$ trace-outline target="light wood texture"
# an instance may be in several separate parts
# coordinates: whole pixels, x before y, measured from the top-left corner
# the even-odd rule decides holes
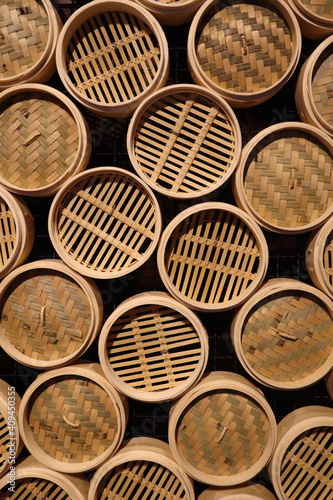
[[[333,299],[333,245],[333,221],[331,217],[324,225],[310,234],[305,254],[306,258],[306,265],[310,276],[314,284],[332,299]]]
[[[171,26],[176,26],[185,24],[190,22],[198,8],[205,2],[202,0],[136,0],[139,4],[153,14],[162,25]]]
[[[331,11],[331,1],[317,2],[310,2],[302,0],[285,0],[295,14],[303,36],[317,41],[323,40],[333,34],[333,29],[332,20],[327,15]],[[317,15],[316,16],[315,11],[319,12],[319,11],[326,11],[326,15]]]
[[[259,483],[254,483],[250,481],[238,487],[226,488],[209,488],[203,492],[199,495],[197,500],[276,500],[276,497],[266,488]]]

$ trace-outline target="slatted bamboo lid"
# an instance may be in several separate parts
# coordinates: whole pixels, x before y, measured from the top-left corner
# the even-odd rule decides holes
[[[0,379],[0,477],[6,477],[6,483],[8,478],[5,474],[8,470],[11,464],[15,463],[23,447],[18,428],[17,420],[21,402],[21,398],[14,388],[4,380]]]
[[[235,314],[231,326],[231,338],[238,358],[245,369],[256,381],[274,389],[295,390],[308,386],[315,383],[326,375],[333,365],[333,302],[318,289],[295,280],[283,279],[271,279],[245,303]]]
[[[276,498],[269,490],[259,483],[255,483],[250,481],[238,487],[224,488],[209,488],[202,493],[198,496],[198,500],[276,500]]]
[[[273,412],[260,390],[243,376],[230,372],[212,372],[205,375],[200,382],[173,405],[169,418],[169,443],[175,458],[190,476],[199,481],[214,486],[226,487],[239,484],[251,479],[263,469],[268,462],[273,451],[276,439],[276,424]]]
[[[298,112],[301,118],[305,123],[309,123],[319,128],[331,136],[333,136],[333,100],[332,91],[333,85],[332,81],[333,67],[333,33],[317,47],[302,66],[297,83],[295,95],[295,100]]]
[[[91,152],[91,138],[89,129],[84,118],[78,109],[64,94],[49,86],[37,84],[21,84],[10,88],[0,94],[0,183],[7,189],[15,193],[31,196],[49,196],[55,194],[65,180],[88,166]]]
[[[151,12],[158,20],[163,25],[172,25],[170,26],[181,25],[190,22],[198,8],[203,4],[204,0],[137,0],[137,2]]]
[[[101,295],[95,283],[72,270],[60,260],[50,260],[35,261],[20,267],[10,273],[0,284],[0,345],[9,355],[22,364],[38,369],[46,369],[59,367],[72,362],[84,353],[92,343],[99,332],[103,318],[103,308]]]
[[[177,500],[196,500],[192,481],[175,461],[168,444],[155,438],[137,437],[125,442],[116,454],[96,471],[90,483],[88,500],[106,500],[110,498],[120,498],[125,496],[133,500],[141,500],[145,499],[164,500],[168,499]]]
[[[167,82],[169,67],[169,60],[167,40],[159,23],[149,11],[134,2],[127,0],[96,0],[76,10],[66,22],[59,38],[56,56],[58,73],[68,91],[79,103],[97,114],[116,117],[130,115],[145,96],[152,93]]]
[[[333,409],[323,406],[307,406],[293,411],[278,423],[278,440],[268,470],[272,482],[277,496],[279,500],[292,500],[328,498],[332,497],[332,463],[333,433]]]
[[[24,262],[28,257],[32,249],[34,242],[35,232],[34,221],[30,210],[27,205],[21,197],[12,194],[0,186],[0,278],[2,278],[12,270]]]
[[[190,310],[164,292],[144,292],[128,299],[118,306],[104,324],[99,337],[99,359],[106,375],[114,386],[121,392],[131,398],[149,402],[156,402],[167,401],[180,396],[196,383],[204,372],[208,359],[208,337],[206,331],[199,318]]]
[[[105,377],[99,363],[82,362],[43,373],[29,386],[22,398],[21,409],[19,415],[19,427],[22,438],[31,455],[46,466],[61,472],[74,473],[84,472],[96,468],[115,453],[122,441],[127,421],[127,400],[117,392]]]
[[[259,0],[234,1],[228,0],[211,0],[205,2],[195,15],[190,28],[188,40],[188,62],[192,77],[196,83],[207,86],[221,94],[234,107],[249,107],[265,101],[274,95],[289,79],[296,68],[299,59],[301,47],[301,33],[296,19],[291,9],[284,1],[276,0],[263,1]]]
[[[237,204],[255,218],[262,227],[268,230],[285,234],[294,234],[307,232],[320,226],[333,214],[333,140],[317,128],[310,125],[298,122],[285,122],[265,129],[250,140],[243,149],[240,162],[233,178],[233,191]]]
[[[205,195],[220,187],[230,178],[239,160],[241,149],[241,132],[236,116],[227,103],[215,93],[203,87],[192,85],[180,84],[167,87],[146,98],[137,109],[130,123],[127,138],[127,148],[132,163],[138,175],[159,193],[176,198],[191,198]]]
[[[15,464],[15,487],[13,492],[8,489],[8,475],[0,479],[0,496],[5,500],[17,500],[21,499],[30,500],[86,500],[89,486],[88,481],[83,474],[79,474],[71,475],[57,472],[46,467],[32,457],[33,456],[29,456]]]
[[[161,230],[161,212],[156,198],[151,190],[135,175],[125,170],[114,167],[100,167],[83,172],[68,180],[57,194],[50,208],[49,219],[49,235],[54,246],[59,255],[68,265],[84,275],[95,278],[108,279],[118,277],[134,271],[150,257],[156,248]]]
[[[44,83],[51,77],[55,70],[55,51],[57,42],[62,25],[61,21],[51,1],[47,0],[2,0],[0,6],[0,90],[20,83],[37,82]]]
[[[264,236],[256,222],[243,211],[229,204],[214,202],[207,202],[190,207],[176,216],[165,229],[160,240],[157,257],[157,262],[160,275],[168,291],[178,300],[191,308],[205,312],[217,312],[235,307],[247,299],[261,284],[267,268],[268,258],[268,247]]]

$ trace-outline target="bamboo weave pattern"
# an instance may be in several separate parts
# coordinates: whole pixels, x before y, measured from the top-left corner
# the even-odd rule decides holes
[[[316,427],[298,436],[287,450],[281,466],[281,476],[280,478],[283,490],[290,500],[311,500],[315,498],[321,498],[329,500],[333,498],[332,464],[333,450],[333,432],[332,427]]]
[[[22,73],[34,65],[44,56],[49,36],[50,25],[47,13],[41,0],[2,0],[0,6],[0,80],[13,77]]]
[[[270,431],[269,423],[266,415],[256,402],[233,391],[212,391],[207,394],[197,398],[188,409],[184,411],[178,423],[177,431],[177,443],[180,454],[186,461],[200,471],[210,475],[219,476],[232,476],[247,470],[259,460],[267,445]]]
[[[16,349],[25,355],[37,360],[50,361],[69,356],[79,350],[87,337],[91,324],[91,311],[88,299],[84,291],[67,276],[52,274],[48,270],[48,274],[42,274],[36,275],[29,273],[22,278],[17,278],[7,290],[0,309],[1,315],[1,326],[7,338]]]
[[[2,413],[0,413],[0,472],[6,465],[9,452],[8,444],[10,443],[9,431],[8,429],[7,422]]]
[[[10,258],[14,250],[16,242],[16,226],[13,214],[4,199],[0,196],[0,266],[3,267]]]
[[[50,481],[43,479],[27,478],[29,479],[17,479],[16,482],[15,492],[11,492],[7,488],[5,493],[3,490],[4,497],[0,496],[5,500],[17,500],[21,499],[28,500],[72,500],[68,493],[61,488],[61,487]]]
[[[103,103],[115,103],[127,101],[142,93],[153,81],[158,70],[160,62],[160,50],[155,37],[148,26],[140,19],[124,12],[108,12],[92,17],[81,25],[72,37],[67,50],[67,71],[73,84],[79,92],[89,99]]]
[[[323,258],[323,265],[325,273],[325,276],[328,282],[331,287],[333,286],[333,230],[327,237],[324,249]]]
[[[324,0],[326,1],[318,0],[297,0],[302,4],[303,4],[305,8],[311,11],[315,14],[329,20],[333,20],[333,1],[331,0]]]
[[[331,317],[325,306],[313,296],[307,293],[294,291],[293,294],[287,293],[274,294],[274,298],[268,297],[256,305],[249,313],[244,324],[242,335],[242,346],[245,358],[253,370],[268,379],[286,382],[296,381],[308,376],[320,368],[326,361],[331,354],[333,347],[333,325]]]
[[[117,414],[113,402],[104,389],[93,381],[77,376],[68,376],[64,377],[57,377],[54,382],[45,383],[35,394],[30,406],[29,423],[33,438],[39,447],[47,454],[58,461],[72,463],[85,463],[101,455],[112,446],[117,436],[118,430]]]
[[[239,2],[231,2],[231,0],[225,0],[216,3],[206,15],[198,29],[196,52],[199,64],[206,75],[215,83],[224,89],[236,92],[248,93],[261,91],[273,85],[284,76],[289,67],[292,56],[293,46],[292,34],[282,14],[275,10],[273,6],[260,0]]]
[[[0,172],[5,181],[20,188],[35,189],[46,186],[54,182],[66,172],[71,166],[78,154],[79,134],[77,125],[73,117],[59,100],[34,92],[29,94],[29,99],[23,99],[17,96],[6,102],[0,108]]]
[[[313,75],[311,88],[312,96],[316,109],[323,120],[331,127],[333,127],[333,80],[332,76],[333,72],[333,62],[332,45],[330,45],[321,55],[315,65],[313,71]]]

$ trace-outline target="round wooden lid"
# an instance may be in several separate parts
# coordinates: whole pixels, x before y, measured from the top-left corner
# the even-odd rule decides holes
[[[333,23],[333,6],[331,1],[311,0],[293,0],[296,6],[306,15],[310,18],[316,20],[320,22]]]
[[[332,77],[333,67],[333,39],[331,36],[331,42],[327,47],[327,42],[325,43],[326,47],[319,55],[313,67],[311,77],[311,87],[309,90],[312,100],[311,104],[314,106],[314,110],[319,120],[324,123],[324,126],[333,133],[333,81]]]

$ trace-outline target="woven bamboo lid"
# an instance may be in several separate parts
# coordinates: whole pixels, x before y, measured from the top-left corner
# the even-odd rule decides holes
[[[307,406],[293,411],[278,423],[278,434],[277,445],[274,451],[268,470],[273,485],[277,496],[280,500],[323,499],[332,497],[332,474],[333,420],[333,409],[323,406]]]
[[[23,443],[20,437],[17,421],[18,413],[20,409],[21,399],[19,395],[14,388],[4,380],[0,379],[0,477],[4,476],[7,482],[8,477],[4,475],[8,470],[16,461],[23,447]]]
[[[148,499],[155,500],[196,500],[192,481],[175,461],[168,444],[158,439],[143,437],[137,437],[123,443],[119,451],[96,471],[90,483],[88,500],[104,500],[116,498],[127,498],[133,500],[144,500]]]
[[[190,476],[199,481],[214,486],[226,487],[242,483],[253,478],[257,474],[266,466],[273,451],[276,439],[276,424],[273,412],[262,393],[258,388],[245,378],[232,372],[212,372],[205,375],[199,383],[173,405],[169,418],[169,443],[175,458]]]
[[[0,186],[0,219],[1,223],[0,228],[0,278],[2,278],[12,270],[24,262],[28,257],[33,247],[35,234],[34,221],[30,210],[22,198],[12,194]]]
[[[324,294],[315,288],[295,280],[283,279],[271,279],[245,303],[235,314],[231,326],[231,338],[238,358],[245,369],[255,380],[271,388],[289,390],[302,388],[315,383],[326,375],[333,365],[333,302]]]
[[[255,483],[250,481],[238,487],[224,488],[209,488],[202,493],[198,496],[198,500],[276,500],[276,498],[269,490],[259,483]]]
[[[55,51],[62,24],[60,18],[50,0],[2,0],[0,6],[0,90],[21,83],[36,82],[45,83],[53,74],[56,68],[55,63]]]
[[[40,260],[20,267],[10,273],[0,284],[0,345],[7,353],[17,361],[28,366],[39,369],[48,369],[62,366],[73,361],[83,354],[93,342],[100,329],[103,318],[103,308],[101,295],[95,283],[81,276],[59,260]]]
[[[331,217],[325,224],[315,231],[311,233],[308,241],[305,255],[306,259],[306,266],[313,283],[333,300],[333,221]]]
[[[307,232],[321,225],[333,214],[333,140],[317,128],[307,124],[296,122],[285,122],[265,129],[250,140],[243,149],[240,162],[233,178],[233,191],[237,204],[255,218],[259,224],[268,230],[280,233],[291,234]]]
[[[204,0],[135,0],[152,13],[162,25],[167,25],[171,26],[180,25],[190,22],[198,9],[204,2]]]
[[[158,203],[152,191],[135,175],[125,170],[114,167],[100,167],[83,172],[68,180],[56,195],[51,206],[49,216],[49,235],[54,246],[59,255],[68,265],[86,276],[108,279],[118,277],[134,271],[151,256],[157,245],[161,230],[161,215]]]
[[[205,2],[195,15],[190,28],[188,40],[188,62],[192,77],[196,83],[207,86],[221,94],[234,107],[249,107],[265,101],[274,95],[288,80],[296,68],[299,59],[301,47],[301,33],[296,19],[290,7],[282,0],[247,0],[242,2],[229,0],[211,0]]]
[[[29,386],[22,398],[21,409],[19,415],[19,428],[21,436],[30,453],[39,461],[51,468],[61,472],[74,473],[83,472],[96,468],[116,452],[122,440],[127,422],[127,400],[117,392],[105,377],[99,364],[81,361],[80,363],[44,372]]]
[[[49,86],[37,84],[21,84],[10,88],[0,94],[0,182],[6,189],[19,194],[31,196],[48,196],[53,195],[67,178],[87,167],[91,152],[91,139],[89,129],[82,115],[76,106],[62,93]]]
[[[127,140],[128,153],[135,170],[153,189],[168,196],[178,198],[191,198],[205,195],[218,188],[229,179],[239,160],[241,149],[241,132],[236,116],[227,103],[215,93],[200,86],[181,84],[167,87],[146,98],[137,109],[129,125]]]
[[[191,308],[205,312],[217,312],[235,307],[247,299],[262,284],[268,263],[268,247],[264,236],[259,227],[251,217],[241,210],[229,204],[214,202],[207,202],[190,207],[176,216],[165,229],[160,240],[157,257],[157,262],[160,275],[168,291],[178,300]]]
[[[302,66],[297,83],[295,95],[295,99],[298,112],[301,118],[305,123],[309,123],[321,129],[333,137],[333,98],[332,93],[333,85],[332,81],[333,67],[333,33],[317,47]]]
[[[332,24],[332,30],[333,28],[333,6],[331,1],[309,0],[293,0],[295,4],[305,15],[314,20],[320,22],[324,22],[328,24]]]
[[[332,33],[332,22],[327,15],[331,9],[330,2],[316,2],[316,0],[285,0],[295,14],[301,30],[302,35],[313,40],[322,40],[331,35]],[[322,13],[326,10],[326,15],[321,15],[320,9]],[[315,15],[316,11],[320,15]]]
[[[96,0],[76,10],[66,22],[60,35],[56,55],[57,69],[65,87],[76,100],[92,112],[106,116],[129,116],[145,96],[152,93],[167,82],[169,67],[169,60],[167,40],[159,23],[149,11],[134,2],[127,0]]]
[[[118,306],[104,324],[99,337],[99,358],[104,371],[112,384],[121,392],[129,397],[139,400],[150,402],[158,402],[170,400],[180,396],[196,383],[203,374],[208,360],[208,337],[206,331],[199,318],[190,310],[164,292],[144,292],[128,299]]]

